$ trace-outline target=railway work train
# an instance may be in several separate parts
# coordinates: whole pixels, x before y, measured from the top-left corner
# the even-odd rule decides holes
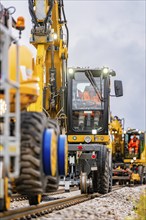
[[[80,183],[81,193],[99,192],[104,194],[112,190],[112,151],[113,145],[111,144],[109,123],[110,115],[110,101],[111,77],[116,75],[114,71],[107,68],[95,69],[73,68],[67,68],[68,52],[68,31],[64,8],[63,0],[28,0],[29,10],[32,21],[32,25],[30,43],[36,48],[36,59],[33,59],[30,50],[24,46],[19,46],[16,38],[12,36],[11,31],[12,26],[21,32],[24,28],[24,20],[21,16],[16,23],[10,15],[9,9],[6,9],[0,5],[0,33],[2,37],[0,45],[0,81],[1,85],[0,92],[0,103],[2,107],[0,113],[0,129],[1,134],[0,153],[0,211],[6,210],[10,207],[11,187],[11,180],[16,186],[16,192],[27,195],[29,200],[29,205],[37,205],[41,200],[41,195],[45,192],[57,191],[60,175],[72,174],[80,178]],[[122,81],[114,80],[115,96],[119,97],[123,95]],[[140,159],[145,161],[145,150],[141,147]],[[68,171],[68,156],[70,161],[75,161],[74,168],[70,162]]]
[[[65,134],[66,132],[66,95],[65,93],[68,51],[68,31],[64,9],[63,1],[48,1],[36,0],[38,1],[28,0],[29,9],[32,19],[33,25],[30,42],[35,46],[37,53],[36,60],[33,59],[30,50],[24,46],[19,46],[15,37],[12,36],[11,30],[12,26],[21,32],[24,28],[24,20],[21,16],[17,22],[11,17],[9,9],[4,8],[0,3],[0,32],[1,36],[0,51],[0,62],[1,86],[0,91],[1,113],[0,118],[1,132],[0,155],[0,211],[6,210],[10,207],[11,187],[11,181],[14,180],[17,192],[28,196],[30,205],[37,204],[41,201],[41,196],[43,192],[57,191],[59,180],[59,175],[65,175],[67,171],[68,153],[67,139]],[[64,33],[65,29],[67,34],[67,39],[64,39]]]
[[[81,193],[99,192],[103,194],[107,193],[111,191],[112,185],[112,149],[110,143],[109,121],[110,113],[110,82],[111,77],[116,75],[115,71],[108,69],[110,68],[95,69],[73,68],[68,69],[68,144],[69,148],[70,170],[69,172],[70,178],[74,180],[80,178],[80,183]],[[116,80],[114,81],[115,95],[117,98],[123,95],[122,81]]]

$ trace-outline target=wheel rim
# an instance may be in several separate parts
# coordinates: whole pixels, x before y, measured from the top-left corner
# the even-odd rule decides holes
[[[65,175],[67,174],[68,160],[68,147],[66,137],[65,135],[60,135],[58,141],[58,165],[59,175]]]
[[[81,173],[80,182],[81,195],[82,194],[87,193],[87,174],[85,173]]]
[[[50,175],[55,176],[56,174],[57,158],[57,143],[56,136],[53,130],[51,129],[47,129],[44,131],[43,142],[43,164],[44,172],[46,175]]]

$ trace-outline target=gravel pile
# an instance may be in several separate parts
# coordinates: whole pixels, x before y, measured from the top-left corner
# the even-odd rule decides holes
[[[135,212],[134,211],[136,203],[136,201],[138,201],[141,191],[142,193],[146,187],[145,185],[134,188],[134,187],[128,188],[130,187],[126,187],[113,192],[111,192],[109,196],[104,196],[101,198],[96,198],[92,200],[67,208],[63,210],[58,211],[51,213],[46,217],[42,217],[39,219],[48,220],[46,219],[53,220],[71,220],[69,219],[76,220],[88,219],[93,220],[123,220],[128,216],[135,216]]]

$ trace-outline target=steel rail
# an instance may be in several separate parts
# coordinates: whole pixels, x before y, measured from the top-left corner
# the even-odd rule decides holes
[[[23,195],[19,194],[15,193],[17,194],[12,194],[11,198],[11,202],[20,201],[27,200],[28,198],[28,196],[27,195]],[[59,189],[55,192],[45,193],[42,195],[42,199],[43,201],[43,197],[47,196],[51,196],[54,195],[66,193],[64,189]],[[78,189],[78,187],[72,187],[70,191],[71,192],[79,190]]]
[[[98,193],[94,193],[92,194],[82,194],[75,196],[67,198],[59,199],[52,201],[39,204],[40,205],[28,206],[26,207],[13,210],[6,211],[2,213],[0,213],[0,219],[5,220],[13,220],[25,218],[31,219],[33,217],[42,216],[50,213],[55,210],[59,210],[70,206],[90,200],[96,197],[105,197],[112,193],[110,193],[103,195],[102,195]],[[113,191],[117,190],[123,187],[119,186],[115,186],[117,187],[113,187]]]

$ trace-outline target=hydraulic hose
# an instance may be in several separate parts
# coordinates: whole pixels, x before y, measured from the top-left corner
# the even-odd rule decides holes
[[[32,22],[36,25],[34,26],[39,26],[38,21],[37,23],[37,18],[34,12],[33,8],[34,4],[33,6],[33,0],[28,0],[29,7],[29,11],[32,18]]]
[[[44,22],[44,24],[46,24],[48,20],[49,17],[51,17],[51,15],[54,3],[54,0],[50,0],[52,1],[48,1],[50,2],[50,6],[45,19]]]
[[[63,16],[65,24],[65,26],[67,34],[67,46],[68,48],[69,40],[69,31],[67,26],[67,22],[64,9],[64,4],[63,0],[61,0],[61,4]]]

